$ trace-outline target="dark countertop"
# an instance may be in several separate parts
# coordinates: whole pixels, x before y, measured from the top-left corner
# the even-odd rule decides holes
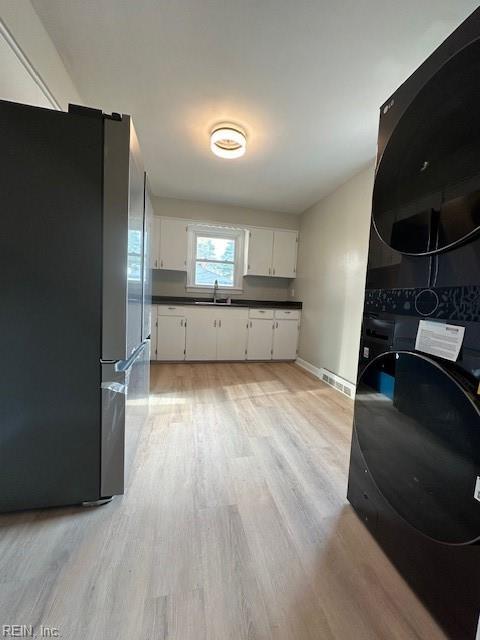
[[[226,307],[233,306],[237,307],[258,308],[302,309],[302,302],[292,301],[253,300],[243,299],[238,299],[232,298],[230,305],[224,304],[218,306]],[[154,295],[152,298],[152,304],[194,305],[198,306],[198,303],[212,301],[212,297],[181,297],[159,296]],[[219,297],[218,300],[225,300],[225,297]]]

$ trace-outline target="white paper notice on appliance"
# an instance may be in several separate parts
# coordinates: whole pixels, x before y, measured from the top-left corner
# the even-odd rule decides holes
[[[477,476],[475,485],[474,496],[475,499],[480,502],[480,477],[478,476]]]
[[[417,333],[415,348],[416,350],[443,358],[452,361],[456,361],[457,359],[464,339],[465,327],[443,323],[424,320],[420,320]]]

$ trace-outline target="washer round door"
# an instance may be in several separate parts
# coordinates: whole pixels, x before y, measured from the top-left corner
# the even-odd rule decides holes
[[[437,541],[452,544],[468,544],[480,538],[480,502],[475,497],[477,478],[480,474],[480,412],[472,398],[446,370],[432,359],[411,352],[389,352],[378,357],[367,366],[360,377],[355,402],[354,424],[359,444],[368,470],[381,493],[398,515],[423,534]]]
[[[480,166],[478,161],[480,145],[480,43],[478,39],[450,58],[422,88],[403,114],[388,142],[378,167],[375,182],[372,215],[377,232],[384,242],[399,252],[414,255],[428,255],[446,250],[477,234],[480,227]]]

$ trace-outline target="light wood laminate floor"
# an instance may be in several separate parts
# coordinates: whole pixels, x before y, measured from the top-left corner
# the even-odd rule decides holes
[[[153,364],[150,420],[138,437],[131,433],[127,495],[96,509],[69,508],[0,516],[0,624],[53,625],[67,640],[244,640],[266,639],[279,640],[439,640],[444,637],[345,501],[351,426],[352,402],[292,364],[280,363]]]

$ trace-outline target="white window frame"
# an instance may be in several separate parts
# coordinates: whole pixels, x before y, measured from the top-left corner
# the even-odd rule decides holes
[[[243,291],[243,281],[245,242],[245,229],[218,225],[196,224],[189,224],[188,229],[187,272],[187,291],[198,291],[213,290],[213,285],[200,285],[195,283],[196,250],[197,242],[197,237],[226,238],[232,238],[235,242],[234,283],[232,287],[223,285],[219,285],[218,291],[223,293]]]

